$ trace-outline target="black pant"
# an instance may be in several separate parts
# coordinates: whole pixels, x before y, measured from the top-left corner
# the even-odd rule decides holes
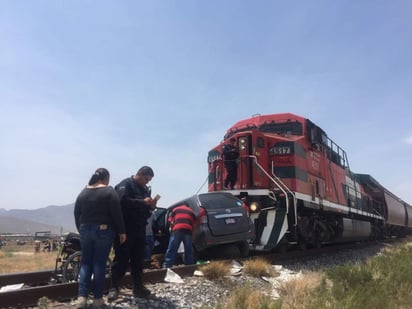
[[[111,270],[111,275],[112,287],[118,289],[121,280],[130,264],[131,273],[133,281],[134,289],[143,286],[142,276],[143,272],[143,265],[145,250],[145,228],[139,228],[139,232],[135,230],[133,234],[127,233],[127,241],[120,246],[118,235],[115,240],[114,247],[115,255]]]
[[[226,178],[224,182],[224,186],[227,187],[228,187],[230,183],[230,188],[233,189],[235,185],[237,178],[237,166],[236,162],[229,162],[225,164],[225,166],[227,174]]]

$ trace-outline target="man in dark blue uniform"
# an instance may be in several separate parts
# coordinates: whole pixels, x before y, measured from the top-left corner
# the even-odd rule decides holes
[[[156,207],[156,200],[151,198],[151,190],[147,185],[151,180],[154,175],[152,168],[146,166],[142,166],[135,175],[125,179],[115,186],[115,188],[119,196],[125,223],[127,239],[125,243],[119,244],[119,238],[115,239],[114,246],[115,255],[111,271],[111,287],[108,297],[109,302],[118,298],[120,282],[130,263],[131,274],[133,282],[133,294],[137,297],[145,297],[149,296],[151,292],[144,286],[142,281],[145,247],[145,235],[147,219],[151,215],[150,210]]]

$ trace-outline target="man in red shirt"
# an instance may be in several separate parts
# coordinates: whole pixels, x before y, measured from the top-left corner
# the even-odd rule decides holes
[[[168,248],[166,252],[164,264],[164,268],[168,268],[172,267],[175,260],[180,243],[183,242],[184,246],[184,261],[185,265],[189,265],[194,263],[193,258],[192,235],[193,229],[195,222],[195,215],[192,209],[185,204],[174,207],[169,217],[168,220],[171,225],[171,231]]]

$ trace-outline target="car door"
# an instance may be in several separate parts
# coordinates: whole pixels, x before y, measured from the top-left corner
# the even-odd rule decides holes
[[[168,246],[169,238],[169,234],[168,227],[166,221],[167,208],[161,208],[157,207],[155,211],[156,221],[156,227],[157,229],[154,234],[155,240],[155,244],[152,253],[155,254],[162,254],[166,252]]]

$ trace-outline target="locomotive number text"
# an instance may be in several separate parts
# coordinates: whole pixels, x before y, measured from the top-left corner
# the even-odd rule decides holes
[[[270,149],[270,155],[287,155],[291,154],[291,150],[290,147],[274,147]]]

